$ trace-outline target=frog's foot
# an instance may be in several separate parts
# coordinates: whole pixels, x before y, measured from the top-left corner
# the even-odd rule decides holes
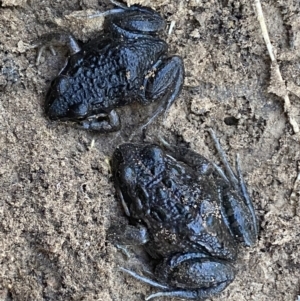
[[[119,117],[116,111],[112,110],[109,114],[103,116],[101,115],[90,117],[87,119],[80,122],[78,126],[81,129],[96,131],[105,133],[118,131],[120,128],[120,122]]]
[[[145,300],[147,301],[158,297],[169,297],[186,299],[195,300],[203,300],[212,296],[218,294],[224,290],[228,284],[226,283],[221,283],[216,287],[203,289],[193,290],[177,290],[164,292],[160,292],[149,295]]]
[[[98,18],[104,18],[111,15],[115,14],[122,13],[126,10],[128,10],[131,8],[118,1],[112,0],[109,1],[118,8],[114,8],[106,11],[97,11],[92,14],[89,15],[85,15],[85,17],[89,19]]]
[[[241,195],[243,200],[239,196],[229,189],[224,190],[220,206],[223,217],[232,235],[240,237],[247,246],[251,246],[256,242],[258,234],[258,229],[257,220],[253,204],[247,190],[246,185],[241,172],[239,156],[236,157],[236,161],[237,177],[231,167],[221,146],[213,130],[209,128],[209,132],[213,140],[226,171],[226,176],[220,167],[214,164],[215,168],[225,183],[226,183]]]
[[[53,32],[48,34],[43,35],[40,37],[38,42],[33,45],[34,48],[38,48],[38,52],[36,62],[37,66],[39,63],[44,50],[48,47],[51,51],[54,56],[56,54],[53,46],[67,46],[69,49],[70,55],[74,54],[80,51],[80,47],[72,34],[64,32],[61,33],[57,32]]]
[[[121,267],[118,269],[126,273],[140,281],[148,284],[154,287],[156,287],[162,289],[167,289],[170,287],[161,284],[161,283],[158,282],[146,277],[140,275],[135,272],[132,271],[124,268],[122,267]]]
[[[116,6],[124,9],[129,9],[127,8],[129,7],[124,4],[118,1],[114,0],[110,0],[110,2]]]

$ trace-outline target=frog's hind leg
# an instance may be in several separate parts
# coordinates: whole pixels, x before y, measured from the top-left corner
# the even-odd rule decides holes
[[[184,70],[182,58],[178,56],[172,56],[164,61],[157,69],[154,76],[149,75],[146,85],[145,94],[145,98],[152,102],[159,101],[160,105],[158,109],[158,114],[162,111],[168,111],[168,110],[180,93],[182,89],[184,78]]]
[[[165,259],[162,263],[157,266],[156,270],[159,280],[164,280],[161,282],[155,281],[147,277],[139,275],[135,272],[122,268],[119,269],[140,281],[162,290],[147,297],[146,300],[164,296],[169,297],[174,297],[186,299],[203,300],[221,292],[234,280],[235,272],[232,266],[228,263],[226,261],[218,260],[201,253],[186,253],[184,254],[178,254],[168,259]],[[170,282],[170,286],[164,284]]]
[[[154,75],[150,74],[146,77],[145,82],[145,92],[144,99],[143,103],[147,105],[151,102],[159,102],[159,105],[151,117],[141,128],[142,129],[149,125],[159,114],[163,112],[167,112],[168,110],[180,93],[182,89],[184,78],[184,70],[182,58],[178,56],[174,56],[169,58],[155,68],[153,68]]]
[[[191,150],[184,147],[173,147],[161,138],[161,142],[168,151],[168,156],[177,160],[185,163],[202,175],[208,175],[217,173],[219,177],[218,185],[221,187],[218,191],[219,195],[220,210],[227,227],[233,237],[239,236],[245,244],[245,245],[250,246],[256,242],[258,234],[258,228],[256,215],[252,201],[247,191],[246,185],[241,172],[238,156],[237,155],[236,164],[237,176],[233,171],[219,142],[213,130],[209,129],[210,134],[214,142],[222,162],[225,168],[226,173],[217,165],[211,162],[199,154]]]
[[[169,144],[166,140],[161,137],[159,137],[159,141],[166,150],[168,150],[167,154],[166,155],[171,159],[183,162],[194,169],[196,172],[202,175],[207,175],[211,174],[214,170],[214,166],[212,162],[211,162],[203,156],[188,148],[184,147],[177,146],[175,147]]]
[[[213,130],[209,128],[209,133],[214,141],[215,145],[226,171],[226,176],[223,172],[220,167],[214,164],[216,169],[223,181],[229,185],[243,197],[243,202],[241,202],[240,197],[233,191],[229,189],[224,190],[224,195],[219,197],[224,201],[221,201],[221,209],[224,220],[227,221],[227,225],[231,233],[235,236],[234,232],[238,232],[238,236],[242,237],[244,243],[248,246],[253,245],[256,241],[258,234],[258,229],[257,220],[254,208],[253,203],[248,193],[245,182],[242,175],[240,167],[239,156],[236,157],[236,162],[237,176],[235,175],[217,138]],[[233,230],[229,219],[235,218],[234,224],[236,225]]]

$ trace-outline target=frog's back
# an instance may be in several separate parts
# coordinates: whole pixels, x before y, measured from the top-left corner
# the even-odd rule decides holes
[[[103,111],[108,111],[116,107],[126,105],[131,102],[137,97],[143,94],[143,85],[145,77],[155,63],[167,51],[167,46],[165,42],[159,39],[148,38],[132,39],[122,41],[118,40],[114,41],[111,37],[101,37],[103,38],[93,40],[84,46],[81,51],[71,56],[67,65],[60,75],[68,77],[69,85],[68,97],[76,97],[83,101],[88,101],[89,105],[102,107]]]
[[[218,196],[216,186],[213,180],[206,176],[201,176],[184,163],[175,162],[166,158],[165,167],[162,173],[151,179],[146,175],[138,175],[141,180],[140,185],[144,187],[142,191],[147,190],[147,198],[148,206],[147,213],[141,218],[147,226],[151,237],[147,246],[147,251],[154,257],[165,257],[175,253],[194,252],[202,252],[222,258],[234,259],[235,253],[235,244],[233,243],[228,230],[221,219],[219,208],[217,201]]]

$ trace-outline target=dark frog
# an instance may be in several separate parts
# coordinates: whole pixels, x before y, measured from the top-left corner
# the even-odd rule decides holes
[[[51,34],[45,36],[55,43],[67,43],[71,51],[71,55],[62,71],[52,82],[46,98],[46,113],[52,120],[73,121],[78,122],[81,128],[95,130],[103,132],[115,131],[119,129],[120,125],[119,117],[115,110],[116,108],[129,105],[135,101],[145,105],[155,102],[158,104],[155,113],[149,117],[151,121],[161,112],[167,110],[179,94],[182,88],[184,77],[183,60],[178,56],[168,56],[167,52],[168,48],[167,43],[158,37],[157,33],[165,28],[165,23],[161,16],[152,9],[140,6],[133,6],[129,8],[117,8],[110,11],[107,15],[104,25],[104,30],[100,35],[80,48],[72,36],[65,34]]]
[[[156,263],[156,267],[151,279],[124,268],[120,269],[136,278],[162,290],[149,296],[146,300],[161,296],[166,296],[202,300],[220,292],[234,279],[235,271],[232,265],[236,258],[239,243],[249,246],[253,246],[257,239],[257,222],[252,202],[248,194],[238,165],[237,164],[238,176],[234,175],[218,142],[213,132],[211,132],[227,171],[228,176],[216,165],[197,153],[185,148],[167,146],[166,150],[156,144],[135,144],[129,143],[119,146],[113,154],[112,163],[112,169],[118,195],[125,211],[131,222],[127,227],[112,226],[109,230],[108,238],[112,241],[127,245],[144,245],[146,250]]]

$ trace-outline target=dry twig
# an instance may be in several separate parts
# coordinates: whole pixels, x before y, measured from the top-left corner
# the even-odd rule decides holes
[[[291,204],[295,206],[295,207],[299,205],[299,201],[300,183],[300,162],[297,162],[298,168],[297,173],[298,171],[298,173],[294,182],[293,188],[290,197]]]
[[[284,82],[281,75],[278,63],[273,52],[273,48],[269,38],[269,36],[263,14],[261,5],[260,0],[254,0],[257,12],[258,18],[262,31],[263,36],[267,47],[272,64],[272,66],[271,70],[274,82],[277,82],[282,88],[283,86],[283,92],[278,95],[280,93],[274,91],[272,88],[268,91],[274,93],[284,99],[284,110],[288,117],[290,123],[293,129],[294,133],[298,133],[299,131],[299,127],[297,123],[293,117],[291,111],[291,105],[287,90]]]

